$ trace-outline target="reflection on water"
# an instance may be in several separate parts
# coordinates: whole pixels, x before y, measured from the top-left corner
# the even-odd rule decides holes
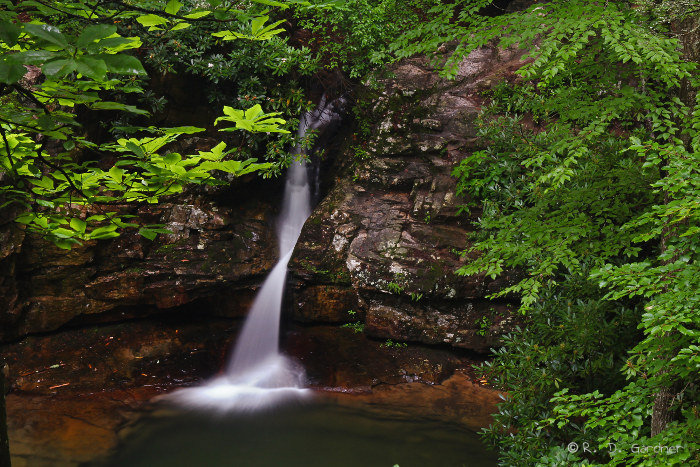
[[[423,467],[496,466],[495,457],[482,446],[476,434],[454,426],[432,421],[382,418],[350,408],[331,405],[305,404],[251,414],[228,414],[212,418],[210,414],[179,412],[156,413],[142,420],[132,429],[111,459],[99,466],[145,466],[152,467],[165,466],[308,467],[382,466]]]

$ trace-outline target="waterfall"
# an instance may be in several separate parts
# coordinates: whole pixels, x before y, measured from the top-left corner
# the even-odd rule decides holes
[[[283,295],[287,272],[287,266],[304,224],[311,211],[311,191],[303,148],[299,146],[294,150],[298,157],[288,169],[281,213],[278,222],[278,243],[280,259],[269,274],[257,294],[236,344],[233,354],[224,375],[200,387],[182,389],[171,394],[166,397],[189,406],[211,408],[219,410],[251,410],[270,406],[291,398],[298,398],[308,393],[303,387],[304,370],[279,353],[279,327]],[[302,139],[309,129],[318,129],[339,118],[332,103],[326,103],[325,95],[316,110],[303,114],[300,120],[298,135]]]

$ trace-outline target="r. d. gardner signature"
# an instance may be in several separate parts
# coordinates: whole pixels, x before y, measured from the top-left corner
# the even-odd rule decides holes
[[[661,444],[651,446],[636,444],[631,444],[630,451],[634,453],[651,454],[664,454],[668,455],[677,453],[684,448],[680,445],[671,446],[659,445]],[[572,442],[567,445],[567,450],[572,453],[576,453],[580,450],[583,453],[597,453],[598,449],[591,448],[591,444],[588,442],[582,442],[580,446],[577,442]],[[607,451],[610,455],[614,453],[619,449],[615,443],[607,443]]]

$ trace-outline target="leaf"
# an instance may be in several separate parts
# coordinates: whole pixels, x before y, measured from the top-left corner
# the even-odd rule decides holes
[[[113,166],[108,172],[108,173],[112,179],[118,183],[121,183],[123,179],[123,176],[125,172],[126,171],[115,166]]]
[[[119,236],[119,232],[116,232],[117,226],[115,225],[107,225],[109,226],[100,227],[95,229],[88,234],[89,238],[94,239],[102,239],[111,238]]]
[[[97,59],[84,56],[75,60],[76,64],[76,71],[83,75],[97,80],[101,80],[105,78],[107,71],[107,66],[104,60]]]
[[[280,9],[285,9],[289,7],[287,4],[273,0],[250,0],[255,3],[282,8]]]
[[[110,37],[99,41],[98,46],[105,48],[106,51],[112,53],[117,53],[126,50],[131,49],[135,49],[141,47],[142,43],[141,39],[138,37],[124,37],[119,36],[115,37]]]
[[[149,240],[153,240],[157,237],[157,233],[150,229],[145,228],[141,228],[138,233]]]
[[[45,176],[40,179],[30,180],[32,184],[49,190],[53,190],[54,188],[54,184],[53,180]]]
[[[143,149],[138,145],[130,141],[125,142],[125,147],[141,158],[145,158],[145,153]]]
[[[42,68],[43,73],[48,76],[54,76],[59,78],[64,76],[76,70],[77,64],[74,60],[70,59],[61,59],[59,60],[54,60],[43,65]]]
[[[14,54],[11,57],[12,60],[22,64],[33,65],[39,65],[47,62],[53,59],[57,59],[60,55],[56,52],[49,51],[43,50],[30,50]]]
[[[183,5],[182,3],[181,3],[177,0],[169,0],[165,8],[165,12],[172,15],[176,15]]]
[[[75,234],[76,232],[60,227],[55,229],[51,230],[51,233],[56,236],[63,239],[72,238]]]
[[[74,229],[76,231],[80,233],[84,233],[87,225],[85,221],[82,220],[77,218],[73,218],[70,222],[70,227]]]
[[[146,27],[154,28],[153,27],[168,23],[168,20],[162,17],[152,14],[141,16],[136,19],[139,23]]]
[[[182,22],[180,22],[170,29],[172,31],[182,30],[190,27],[191,25],[190,23]]]
[[[186,18],[191,19],[198,19],[206,16],[210,14],[212,12],[210,11],[200,11],[198,12],[191,13],[183,16]]]
[[[110,37],[116,33],[118,27],[111,25],[102,24],[98,25],[87,26],[79,36],[76,42],[76,47],[82,48],[93,42]]]
[[[254,18],[251,22],[251,31],[254,35],[259,31],[261,30],[264,24],[269,18],[269,16],[261,16]]]
[[[192,134],[202,132],[206,130],[205,128],[190,126],[179,126],[181,127],[163,128],[161,129],[164,134]]]
[[[99,110],[120,110],[140,115],[151,115],[146,111],[138,108],[134,106],[115,102],[107,101],[103,101],[101,102],[96,102],[90,106],[91,108]]]
[[[65,37],[56,26],[45,24],[34,24],[28,23],[24,25],[24,30],[29,34],[33,36],[44,40],[58,46],[64,48],[68,47],[69,44]]]
[[[107,66],[108,71],[113,73],[143,76],[147,75],[146,71],[140,61],[134,56],[126,54],[100,54],[94,56],[104,61]]]
[[[0,21],[0,40],[4,42],[8,47],[12,47],[16,44],[21,33],[20,27],[11,22],[7,21]]]
[[[170,153],[163,156],[163,159],[166,163],[171,164],[175,164],[181,161],[182,159],[180,155],[181,154],[174,153]]]
[[[19,81],[23,77],[27,70],[24,66],[12,60],[7,58],[3,58],[0,62],[0,82],[7,84],[13,84]]]

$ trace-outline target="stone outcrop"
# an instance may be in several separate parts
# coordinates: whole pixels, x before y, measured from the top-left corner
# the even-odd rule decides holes
[[[483,298],[502,284],[482,277],[463,278],[454,273],[468,258],[458,254],[466,248],[471,220],[459,212],[462,201],[456,197],[452,169],[466,154],[478,148],[475,120],[482,104],[482,92],[501,80],[512,78],[512,72],[522,65],[520,51],[485,48],[473,53],[459,65],[456,80],[445,80],[423,59],[405,60],[387,72],[388,78],[364,85],[358,94],[359,118],[355,137],[330,158],[334,171],[323,179],[329,191],[307,222],[289,267],[292,273],[289,302],[295,320],[311,323],[364,323],[366,333],[376,338],[457,346],[484,352],[510,324],[510,306]],[[258,284],[275,261],[274,212],[279,202],[275,184],[239,183],[227,193],[203,193],[175,198],[169,203],[141,209],[138,214],[147,223],[163,223],[174,233],[150,242],[133,233],[113,240],[89,243],[68,252],[56,248],[12,225],[9,212],[0,222],[0,342],[69,325],[98,321],[113,322],[186,308],[193,314],[210,313],[243,316]]]
[[[288,301],[294,320],[309,323],[359,323],[370,337],[431,344],[443,344],[485,352],[511,323],[509,303],[494,303],[484,298],[503,284],[483,277],[460,277],[454,272],[470,258],[460,255],[467,245],[471,222],[461,211],[451,171],[466,154],[478,148],[475,120],[482,104],[482,93],[523,65],[520,51],[486,48],[474,52],[459,65],[456,80],[443,80],[424,58],[405,60],[388,71],[386,78],[364,85],[358,94],[359,118],[355,137],[329,158],[335,170],[323,179],[328,191],[307,222],[290,265],[291,275]],[[0,342],[70,326],[102,322],[116,322],[177,310],[193,314],[243,316],[259,283],[275,261],[274,214],[279,202],[279,187],[273,183],[239,181],[227,192],[202,192],[172,199],[169,203],[141,209],[138,214],[146,223],[162,223],[174,233],[150,242],[131,232],[111,241],[92,242],[69,251],[60,250],[14,226],[7,211],[0,223]]]
[[[295,318],[303,321],[350,322],[360,319],[370,336],[431,344],[443,344],[482,351],[493,345],[500,333],[513,323],[508,303],[493,303],[484,297],[502,286],[502,282],[479,277],[460,277],[454,272],[470,258],[459,255],[467,246],[471,220],[459,212],[462,201],[455,196],[455,179],[450,175],[456,163],[478,147],[475,121],[482,105],[481,93],[500,80],[512,78],[512,72],[522,65],[522,52],[485,47],[474,52],[461,63],[454,81],[442,79],[425,59],[406,60],[387,72],[392,77],[367,84],[359,94],[359,105],[365,105],[356,139],[340,158],[347,163],[333,188],[307,221],[290,265],[295,277],[292,305]]]
[[[139,210],[139,216],[147,222],[164,224],[173,234],[160,236],[157,242],[151,242],[134,233],[127,233],[114,240],[87,243],[70,251],[62,250],[9,224],[0,227],[3,242],[0,251],[0,308],[0,342],[34,333],[51,331],[70,323],[96,321],[118,321],[190,306],[193,313],[222,313],[241,316],[246,310],[257,284],[274,262],[276,254],[275,241],[270,227],[272,207],[266,201],[243,198],[240,194],[232,193],[231,198],[241,197],[244,201],[238,206],[198,196]]]

